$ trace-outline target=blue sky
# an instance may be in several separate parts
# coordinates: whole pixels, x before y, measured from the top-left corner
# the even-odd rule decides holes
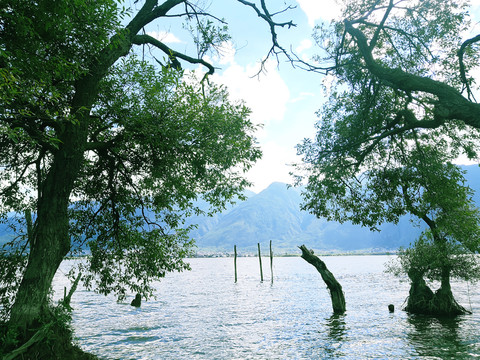
[[[263,157],[247,174],[248,179],[253,182],[252,191],[259,192],[275,181],[291,183],[289,164],[300,160],[296,155],[295,145],[305,138],[314,136],[315,113],[325,99],[321,87],[322,75],[295,69],[282,58],[278,64],[274,58],[267,65],[267,71],[257,77],[253,76],[259,71],[259,62],[269,51],[271,44],[269,28],[265,22],[256,16],[253,10],[233,0],[206,0],[209,11],[219,17],[227,18],[232,40],[223,49],[221,56],[211,55],[208,59],[218,68],[211,80],[226,85],[233,99],[243,99],[252,110],[251,118],[256,123],[264,126],[256,135],[263,152]],[[300,56],[308,59],[316,52],[311,35],[315,24],[323,20],[329,20],[338,15],[338,7],[334,0],[294,0],[286,2],[297,7],[283,14],[278,20],[293,21],[297,26],[288,30],[278,30],[279,43],[287,49],[292,48]],[[147,29],[148,33],[154,35],[176,50],[195,55],[195,50],[187,32],[174,22],[170,23],[163,22]],[[283,1],[266,1],[272,12],[282,10],[285,6]],[[474,13],[479,14],[480,0],[472,0]],[[480,25],[476,23],[471,36],[480,33]]]
[[[271,43],[269,28],[251,9],[239,4],[233,5],[233,1],[223,1],[224,11],[238,14],[228,23],[232,33],[233,51],[224,57],[222,69],[213,76],[214,80],[226,84],[232,96],[244,99],[252,111],[252,118],[254,122],[263,124],[263,128],[258,132],[257,136],[263,151],[263,157],[247,175],[254,184],[251,190],[259,192],[275,181],[291,183],[289,164],[299,160],[296,155],[295,145],[303,139],[314,135],[315,112],[320,106],[323,100],[320,75],[306,72],[300,69],[295,69],[281,57],[279,64],[273,57],[267,65],[267,71],[258,77],[252,77],[259,70],[259,60],[268,53]],[[287,49],[292,48],[299,55],[309,58],[315,51],[311,37],[314,25],[321,15],[327,18],[334,14],[336,7],[334,1],[302,0],[295,8],[285,13],[278,21],[292,21],[298,26],[288,29],[278,29],[279,42]],[[285,6],[283,1],[270,1],[271,12],[279,11]]]

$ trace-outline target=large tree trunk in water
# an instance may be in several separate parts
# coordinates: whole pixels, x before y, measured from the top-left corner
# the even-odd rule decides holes
[[[321,259],[314,255],[312,251],[309,250],[303,245],[299,247],[301,249],[302,253],[301,257],[316,268],[320,274],[322,278],[326,284],[330,293],[331,300],[334,313],[338,314],[342,314],[346,311],[346,307],[344,295],[342,288],[340,284],[335,278],[333,274],[329,271],[325,264]]]
[[[407,305],[404,310],[410,313],[417,314],[424,314],[427,308],[431,302],[434,296],[433,292],[428,286],[423,278],[422,274],[419,274],[413,271],[409,271],[408,275],[411,281],[411,286],[409,291],[409,295]]]
[[[408,274],[411,281],[411,285],[407,305],[404,309],[406,311],[413,314],[419,314],[439,316],[454,316],[472,313],[457,303],[453,296],[450,285],[450,271],[447,269],[443,269],[441,284],[441,286],[435,293],[430,289],[421,275],[412,271]]]

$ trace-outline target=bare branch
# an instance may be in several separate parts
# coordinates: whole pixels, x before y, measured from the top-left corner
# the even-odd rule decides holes
[[[267,54],[261,62],[261,67],[259,71],[256,75],[260,74],[265,68],[265,65],[270,56],[275,55],[278,63],[278,54],[284,54],[287,58],[291,64],[294,64],[294,60],[282,46],[278,43],[277,37],[276,28],[281,27],[281,28],[288,27],[286,28],[297,27],[292,21],[279,23],[273,20],[273,16],[280,13],[292,8],[290,7],[274,14],[270,14],[267,8],[264,0],[261,1],[261,5],[263,12],[257,7],[255,3],[243,0],[236,0],[241,3],[252,8],[256,12],[257,16],[261,18],[266,21],[270,28],[271,38],[272,42],[272,46]]]
[[[296,54],[295,53],[291,47],[290,51],[295,59],[292,59],[292,65],[306,71],[313,72],[321,73],[322,74],[326,74],[333,70],[337,68],[338,67],[334,65],[330,66],[321,66],[313,65],[313,64],[302,59]]]
[[[191,57],[182,53],[176,51],[170,48],[163,43],[151,36],[147,35],[137,35],[132,39],[132,43],[137,45],[150,44],[156,47],[161,50],[167,55],[174,66],[181,66],[177,59],[177,57],[189,63],[194,64],[201,64],[209,69],[208,74],[214,74],[215,68],[211,64],[201,59]]]

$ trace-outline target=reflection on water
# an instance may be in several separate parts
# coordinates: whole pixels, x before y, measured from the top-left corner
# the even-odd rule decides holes
[[[407,335],[409,340],[419,357],[434,357],[442,359],[448,359],[480,357],[480,348],[478,330],[473,328],[469,325],[470,315],[466,315],[453,318],[434,318],[425,316],[411,315],[406,319],[410,326]]]
[[[274,263],[274,283],[268,278],[261,284],[258,269],[258,258],[238,258],[238,283],[233,282],[233,259],[191,259],[192,271],[168,276],[157,285],[157,299],[142,302],[141,308],[130,307],[129,303],[117,304],[113,296],[106,297],[78,289],[71,301],[74,308],[74,327],[81,347],[106,359],[430,359],[465,359],[480,357],[480,296],[470,292],[465,284],[452,284],[454,293],[461,304],[471,304],[473,314],[453,319],[438,319],[407,315],[404,311],[388,312],[388,304],[394,304],[396,309],[400,309],[408,293],[408,284],[383,273],[383,265],[389,258],[385,256],[354,256],[350,257],[325,257],[325,263],[341,283],[346,295],[347,311],[345,315],[332,315],[329,294],[319,275],[313,267],[300,258],[275,258]],[[60,297],[67,282],[61,272],[56,276],[55,289]],[[62,268],[65,273],[69,264],[64,262]]]
[[[340,358],[346,355],[341,350],[343,343],[348,342],[347,334],[346,315],[333,314],[330,318],[326,319],[325,323],[327,330],[328,328],[325,346],[325,353],[328,358]]]

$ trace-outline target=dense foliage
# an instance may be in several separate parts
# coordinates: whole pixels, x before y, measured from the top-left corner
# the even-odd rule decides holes
[[[95,288],[103,293],[115,292],[123,297],[127,283],[131,292],[146,293],[150,279],[161,277],[168,271],[189,268],[182,260],[190,253],[192,244],[187,231],[181,230],[183,220],[188,216],[202,212],[194,203],[199,194],[211,204],[211,211],[223,208],[228,200],[241,192],[248,183],[241,174],[261,155],[253,137],[255,127],[249,120],[249,110],[242,104],[230,103],[225,88],[200,83],[194,78],[188,78],[176,70],[164,69],[158,73],[152,66],[138,60],[133,56],[119,62],[101,85],[99,100],[92,112],[96,120],[92,127],[92,141],[113,146],[99,146],[87,154],[83,169],[73,193],[74,201],[70,210],[72,250],[82,252],[86,243],[91,252],[88,265],[89,274],[83,278],[89,287],[95,283]]]

